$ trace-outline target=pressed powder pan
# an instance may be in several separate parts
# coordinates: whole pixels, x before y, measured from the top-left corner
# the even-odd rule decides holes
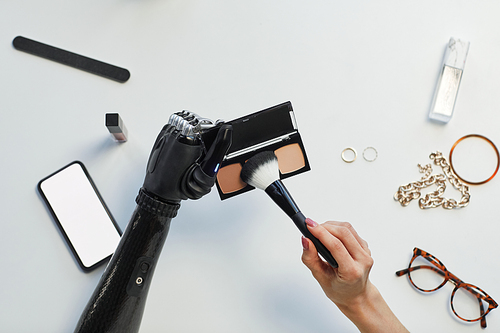
[[[240,190],[244,188],[247,184],[241,180],[240,175],[243,166],[239,163],[234,163],[221,168],[220,169],[217,175],[217,180],[220,190],[224,194],[232,193]]]
[[[279,169],[282,174],[285,174],[300,170],[302,168],[306,166],[304,154],[301,148],[298,143],[293,143],[275,150],[274,152],[278,159]]]

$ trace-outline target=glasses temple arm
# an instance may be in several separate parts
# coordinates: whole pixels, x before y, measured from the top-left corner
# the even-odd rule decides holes
[[[478,297],[478,299],[480,310],[480,314],[482,318],[481,319],[481,326],[482,328],[486,328],[487,327],[486,320],[484,314],[485,314],[483,302],[482,303],[481,298]]]
[[[401,270],[400,270],[395,273],[397,276],[401,276],[420,269],[428,269],[434,271],[439,274],[443,276],[446,276],[446,273],[435,267],[423,265],[419,266],[415,266]]]

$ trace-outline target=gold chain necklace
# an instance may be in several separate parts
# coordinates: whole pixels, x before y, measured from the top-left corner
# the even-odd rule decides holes
[[[430,154],[429,158],[434,161],[434,164],[442,168],[444,174],[439,174],[431,175],[432,171],[432,167],[430,163],[423,167],[418,163],[419,171],[424,174],[420,181],[413,182],[400,186],[394,197],[395,200],[400,202],[401,206],[407,206],[413,199],[419,199],[419,205],[421,209],[433,208],[441,206],[446,209],[462,208],[468,205],[470,198],[469,187],[461,182],[451,169],[450,165],[440,151]],[[446,178],[462,195],[460,202],[453,199],[448,199],[444,197],[444,192],[446,188]],[[426,188],[434,184],[438,186],[435,191],[428,193],[421,197],[421,189]]]

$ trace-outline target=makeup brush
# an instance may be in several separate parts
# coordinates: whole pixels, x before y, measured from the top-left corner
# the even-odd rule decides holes
[[[319,240],[310,233],[305,222],[306,218],[302,213],[294,201],[292,197],[279,177],[279,166],[277,158],[273,152],[269,151],[264,151],[253,156],[246,162],[242,168],[240,176],[243,181],[250,185],[265,191],[271,198],[293,221],[304,236],[311,240],[322,257],[333,267],[338,267],[338,264],[329,251]]]

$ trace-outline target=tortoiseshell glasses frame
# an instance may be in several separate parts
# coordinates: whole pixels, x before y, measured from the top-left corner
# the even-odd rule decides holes
[[[469,322],[481,321],[481,327],[486,328],[486,315],[492,310],[498,307],[498,304],[485,292],[477,286],[464,282],[456,276],[447,270],[447,269],[441,261],[429,253],[415,247],[413,250],[413,256],[408,267],[408,268],[395,272],[397,276],[401,276],[407,274],[412,285],[419,290],[423,292],[432,292],[437,290],[444,286],[449,281],[455,285],[450,301],[453,313],[460,319]],[[472,294],[478,300],[480,311],[480,317],[473,319],[466,319],[460,316],[456,311],[453,302],[456,293],[461,287]],[[415,271],[420,269],[429,269],[444,277],[443,282],[434,289],[424,289],[416,285],[411,276],[411,272]],[[422,257],[434,266],[422,265],[412,266],[412,264],[418,257]],[[488,303],[488,309],[484,309],[483,301]]]

